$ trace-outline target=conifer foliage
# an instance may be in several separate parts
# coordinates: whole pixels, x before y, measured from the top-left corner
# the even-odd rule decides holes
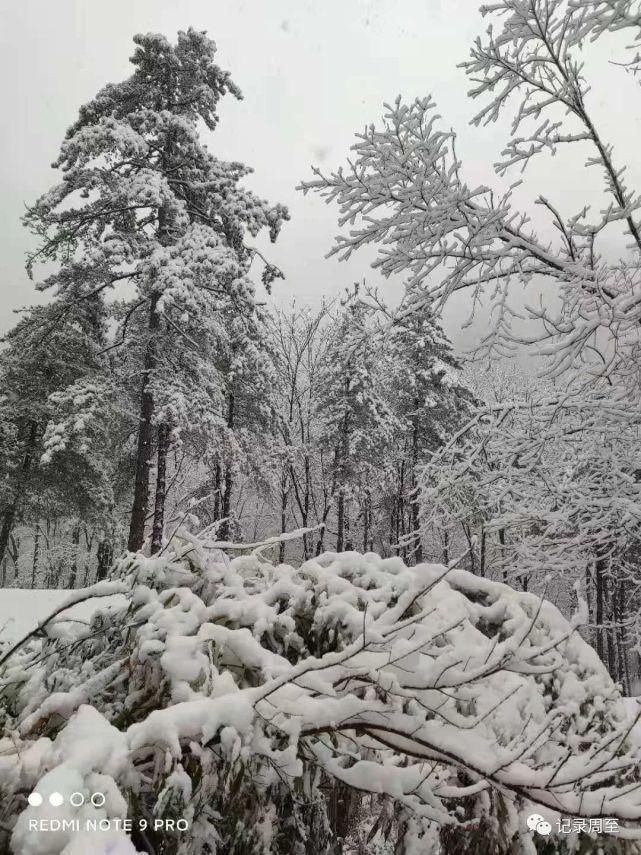
[[[60,268],[39,286],[54,291],[58,312],[50,328],[65,323],[73,307],[126,283],[129,298],[120,323],[118,346],[127,346],[132,327],[140,332],[140,384],[134,492],[127,545],[132,552],[142,547],[150,504],[150,473],[154,448],[158,457],[154,524],[158,533],[163,524],[166,457],[176,425],[171,404],[162,405],[158,399],[167,392],[167,371],[174,375],[176,396],[188,391],[189,368],[200,358],[210,359],[224,331],[218,315],[231,304],[240,314],[253,312],[254,290],[247,273],[256,252],[245,241],[265,228],[274,241],[287,212],[281,205],[271,206],[239,185],[250,170],[238,163],[226,163],[215,158],[200,140],[200,125],[213,132],[218,122],[217,107],[223,95],[242,96],[230,77],[214,63],[215,43],[204,34],[191,30],[179,34],[175,46],[159,35],[136,36],[133,75],[120,84],[109,84],[80,109],[78,120],[69,128],[54,166],[63,172],[62,180],[37,201],[24,220],[41,239],[40,246],[28,261],[31,270],[38,261],[58,262]],[[273,266],[265,265],[262,279],[268,285],[279,273]],[[188,368],[174,354],[189,348]],[[133,315],[143,320],[132,326]]]

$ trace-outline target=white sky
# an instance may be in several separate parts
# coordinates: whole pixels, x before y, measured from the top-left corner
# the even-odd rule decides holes
[[[176,31],[191,26],[207,30],[218,46],[218,60],[244,92],[245,100],[224,99],[220,126],[208,143],[215,155],[244,162],[256,169],[250,186],[271,201],[288,204],[292,217],[269,254],[286,273],[286,281],[275,283],[276,300],[318,301],[321,294],[334,295],[355,281],[380,282],[368,266],[372,256],[356,256],[347,264],[324,259],[336,230],[336,208],[326,206],[317,195],[304,197],[293,189],[300,180],[309,177],[311,163],[330,169],[345,161],[354,133],[381,116],[383,101],[434,94],[446,127],[454,126],[459,134],[458,150],[469,183],[497,183],[492,168],[510,131],[507,124],[478,130],[468,124],[477,107],[466,98],[468,82],[456,63],[466,59],[470,44],[485,28],[475,0],[259,0],[5,0],[0,0],[0,71],[3,125],[0,143],[2,226],[0,233],[0,333],[14,322],[13,310],[38,299],[24,272],[24,255],[33,240],[19,222],[25,206],[57,180],[50,167],[67,126],[75,119],[78,107],[92,97],[105,83],[118,81],[130,73],[131,38],[136,32],[157,31],[175,39]],[[641,122],[630,114],[629,101],[640,96],[631,78],[607,65],[608,55],[601,50],[601,81],[605,84],[594,96],[593,107],[607,138],[621,144],[619,162],[639,161],[637,149]],[[539,167],[522,198],[529,201],[545,190],[566,215],[575,212],[597,185],[598,173],[585,170],[574,152],[565,162],[552,161]],[[397,281],[384,286],[390,297],[402,287]],[[447,324],[456,339],[455,325]]]

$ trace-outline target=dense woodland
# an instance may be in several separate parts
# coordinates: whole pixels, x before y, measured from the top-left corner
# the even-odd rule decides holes
[[[429,97],[385,105],[383,119],[359,134],[345,166],[327,174],[317,169],[299,188],[334,205],[340,222],[334,252],[344,257],[374,245],[378,272],[402,276],[405,289],[389,303],[364,279],[318,307],[278,302],[279,271],[262,247],[287,227],[288,210],[244,189],[249,167],[214,156],[219,100],[242,97],[206,34],[189,29],[172,42],[160,35],[135,36],[132,77],[106,87],[81,109],[60,147],[57,182],[31,205],[23,221],[35,236],[27,271],[49,302],[22,311],[0,349],[0,567],[2,588],[81,588],[137,570],[145,579],[188,542],[238,558],[238,575],[255,550],[323,608],[340,590],[316,575],[320,566],[366,591],[352,603],[359,615],[333,627],[335,649],[350,650],[383,599],[394,612],[384,568],[438,565],[473,575],[453,577],[451,597],[469,597],[468,616],[482,602],[489,610],[473,627],[500,647],[515,634],[513,608],[541,632],[528,604],[543,596],[567,618],[581,612],[581,637],[593,647],[614,681],[605,692],[639,695],[641,680],[641,380],[639,372],[641,305],[641,197],[593,113],[582,56],[596,40],[639,37],[641,12],[625,0],[503,0],[488,11],[495,25],[474,44],[465,68],[479,104],[477,126],[508,115],[514,124],[496,169],[497,187],[468,187],[454,141]],[[397,791],[388,789],[369,839],[395,838],[396,853],[469,851],[463,832],[447,827],[448,798],[464,800],[458,820],[482,817],[475,852],[570,852],[564,848],[528,849],[515,824],[507,838],[495,830],[506,790],[531,803],[550,804],[534,784],[492,778],[489,800],[472,798],[483,761],[455,764],[459,794],[444,783],[437,813],[412,813],[417,783],[400,819],[388,808]],[[365,814],[344,788],[364,789],[363,779],[323,753],[321,741],[303,763],[324,770],[311,789],[319,799],[327,774],[339,780],[324,818],[297,818],[321,848],[288,839],[269,849],[229,828],[222,848],[181,848],[179,852],[392,852],[366,847],[363,823],[379,803],[374,795]],[[600,177],[602,198],[573,210],[528,188],[528,164],[568,149]],[[490,320],[475,353],[456,353],[442,327],[441,312],[449,299],[463,297],[471,313],[489,310]],[[564,802],[566,790],[547,789],[575,815],[617,815],[617,799],[597,809],[589,798],[596,767],[585,765],[581,802]],[[306,637],[292,592],[274,627],[288,610],[310,656],[329,655],[328,636]],[[539,637],[527,659],[525,635],[517,643],[523,674],[545,674],[542,654],[558,646]],[[596,688],[576,708],[605,740],[607,715],[594,700]],[[598,781],[634,790],[639,763],[628,762],[630,780],[618,779],[613,756]],[[454,716],[486,715],[482,694],[458,699]],[[190,588],[213,610],[217,600],[190,563]],[[361,579],[356,553],[371,554],[366,560],[401,559]],[[514,171],[523,170],[533,211],[515,203]],[[639,55],[622,47],[621,74],[639,72]],[[271,792],[263,810],[282,817],[285,802]],[[277,631],[269,650],[297,663]],[[604,853],[636,852],[635,843],[606,842]],[[224,573],[216,582],[217,597],[237,597]],[[179,851],[139,838],[136,851]],[[541,693],[558,703],[564,692],[543,680]],[[568,652],[570,679],[590,680]],[[577,726],[582,737],[562,745],[601,745]],[[357,834],[362,849],[340,849],[339,842]],[[224,625],[242,631],[243,621],[231,611]],[[527,355],[532,370],[515,367],[510,357]],[[620,817],[638,825],[637,803]],[[388,690],[383,680],[374,690],[380,703]],[[455,651],[454,625],[442,634]],[[563,625],[546,612],[549,632]]]

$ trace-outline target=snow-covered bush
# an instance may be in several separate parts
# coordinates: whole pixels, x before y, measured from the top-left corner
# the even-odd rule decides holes
[[[187,535],[163,555],[152,558],[129,554],[92,593],[126,592],[126,605],[96,612],[89,626],[52,619],[36,638],[0,657],[0,777],[2,850],[27,855],[119,852],[321,855],[344,852],[384,852],[385,838],[402,855],[464,851],[462,841],[475,841],[474,852],[535,852],[538,844],[524,822],[534,803],[549,816],[613,817],[632,838],[641,818],[639,759],[629,741],[630,719],[604,666],[576,631],[585,610],[568,623],[550,603],[456,569],[424,564],[413,567],[372,554],[326,553],[298,568],[266,563],[259,551],[231,560]],[[106,794],[105,805],[50,809],[45,798],[53,792],[89,794],[97,790]],[[87,818],[132,819],[132,831],[85,832]],[[29,830],[29,820],[53,815],[80,822],[56,833]],[[153,831],[153,819],[187,819],[189,831]],[[34,789],[45,797],[44,807],[28,805],[27,796]],[[617,852],[638,850],[618,837]]]

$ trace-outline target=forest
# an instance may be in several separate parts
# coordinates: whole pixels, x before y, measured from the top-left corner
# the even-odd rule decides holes
[[[0,344],[0,717],[0,851],[25,855],[170,855],[553,855],[634,855],[641,852],[641,534],[641,193],[594,107],[590,74],[604,46],[618,74],[636,78],[641,71],[641,6],[631,0],[499,0],[485,9],[488,24],[463,63],[478,129],[507,118],[509,128],[491,186],[469,184],[446,108],[428,95],[386,102],[334,168],[312,166],[296,188],[336,214],[336,239],[326,250],[343,260],[363,257],[362,277],[315,304],[278,300],[282,271],[269,254],[291,217],[286,206],[246,189],[252,165],[218,159],[214,152],[221,101],[243,98],[211,35],[190,27],[174,36],[136,34],[129,78],[106,85],[72,117],[54,165],[57,181],[27,207],[22,223],[34,239],[26,269],[41,299],[21,311]],[[105,806],[64,804],[67,820],[134,818],[131,830],[34,832],[31,791],[88,793],[106,792]],[[55,609],[24,637],[2,636],[15,591],[58,591]],[[580,201],[542,196],[529,178],[539,165],[587,173],[598,190]],[[466,309],[460,326],[481,328],[473,348],[454,347],[443,320],[452,302]],[[373,271],[404,284],[393,300],[370,282]],[[184,819],[190,831],[155,830],[154,817]],[[64,614],[88,601],[95,609],[85,621]]]

